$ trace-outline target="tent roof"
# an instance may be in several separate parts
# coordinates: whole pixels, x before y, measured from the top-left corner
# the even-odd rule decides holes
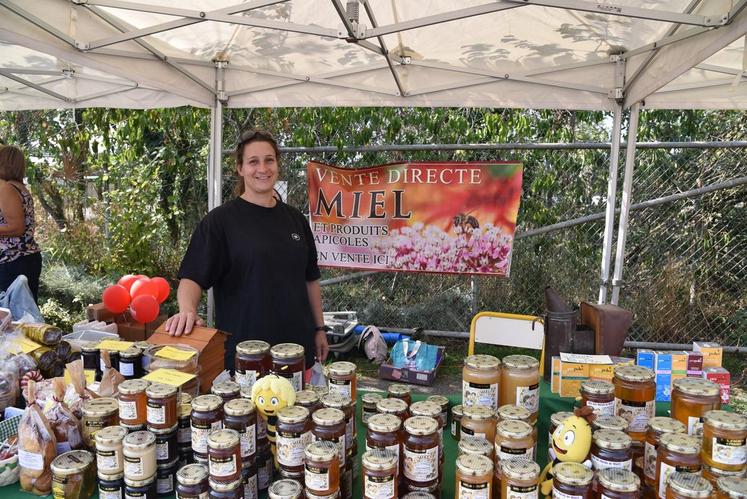
[[[469,106],[611,110],[616,97],[629,106],[638,101],[650,108],[747,109],[745,34],[747,30],[746,0],[390,0],[0,0],[0,110],[96,106],[146,108],[188,105],[211,107],[218,96],[228,107],[298,106]]]

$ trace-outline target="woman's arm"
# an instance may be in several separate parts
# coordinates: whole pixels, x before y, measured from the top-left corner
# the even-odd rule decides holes
[[[318,279],[313,281],[307,281],[306,286],[312,313],[315,321],[315,326],[324,326],[324,321],[320,282]],[[326,333],[325,331],[315,331],[316,358],[321,362],[325,362],[328,355],[329,350]]]
[[[0,225],[0,237],[18,237],[23,235],[25,231],[24,211],[22,201],[20,195],[12,184],[8,182],[0,180],[0,212],[5,220],[5,224]]]
[[[184,278],[180,280],[177,292],[177,301],[179,305],[179,312],[168,319],[165,323],[165,329],[170,335],[175,336],[188,335],[192,330],[193,326],[204,326],[204,321],[197,314],[197,309],[202,293],[202,289],[196,282],[189,279]]]

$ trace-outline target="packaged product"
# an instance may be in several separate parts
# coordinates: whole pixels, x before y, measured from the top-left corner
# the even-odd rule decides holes
[[[49,423],[39,407],[35,404],[35,394],[36,390],[34,381],[30,381],[28,387],[27,407],[19,423],[18,432],[19,441],[18,450],[21,489],[39,495],[48,495],[52,489],[52,480],[51,463],[56,456],[56,439],[53,431]]]
[[[55,435],[57,453],[62,454],[71,450],[83,448],[83,444],[81,430],[81,425],[80,421],[64,403],[64,397],[66,389],[64,378],[55,378],[52,380],[54,395],[51,404],[45,408],[44,413]]]
[[[117,395],[119,384],[125,380],[125,379],[116,369],[112,368],[111,360],[108,351],[102,350],[100,354],[105,367],[99,387],[99,396],[104,397],[112,397]]]

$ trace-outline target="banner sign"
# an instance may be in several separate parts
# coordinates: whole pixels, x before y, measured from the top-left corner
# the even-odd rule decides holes
[[[311,225],[317,247],[319,264],[330,267],[474,274],[509,276],[514,232],[520,202],[523,166],[516,162],[407,163],[386,165],[363,169],[345,169],[310,161],[307,165]]]

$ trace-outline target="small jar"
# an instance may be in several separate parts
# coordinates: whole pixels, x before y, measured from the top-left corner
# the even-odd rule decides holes
[[[222,482],[233,482],[241,479],[241,466],[240,441],[239,434],[235,430],[227,429],[221,429],[210,432],[207,439],[208,447],[208,467],[211,480]]]
[[[700,475],[701,469],[701,462],[699,454],[700,450],[700,442],[696,437],[677,433],[665,433],[660,438],[660,445],[657,452],[656,477],[656,485],[658,496],[663,499],[666,492],[667,480],[672,473],[680,471]]]
[[[459,441],[461,436],[461,420],[463,416],[463,408],[464,406],[460,404],[452,407],[451,412],[451,433],[452,437]]]
[[[176,489],[178,499],[203,499],[207,496],[209,487],[208,482],[209,473],[207,467],[199,464],[189,464],[177,470],[176,478],[177,482]]]
[[[235,380],[240,386],[251,388],[257,380],[267,374],[271,370],[270,348],[270,344],[260,340],[251,340],[238,343],[236,347],[235,362]]]
[[[244,492],[244,499],[259,499],[259,494],[256,463],[253,458],[251,462],[244,461],[242,468],[242,481]]]
[[[499,462],[505,459],[525,458],[530,460],[534,460],[534,450],[536,442],[533,436],[533,428],[527,423],[520,421],[505,420],[498,423],[496,430],[496,434],[494,438],[494,448],[496,465],[499,470]]]
[[[177,388],[173,386],[161,383],[153,383],[146,389],[147,403],[147,407],[146,422],[149,427],[160,430],[169,429],[173,427],[177,424]]]
[[[448,398],[444,396],[440,395],[431,395],[426,398],[426,401],[434,403],[438,405],[441,409],[441,417],[444,426],[448,426],[448,419],[450,407],[450,402]]]
[[[745,476],[745,472],[743,470],[737,471],[726,471],[703,464],[702,467],[702,477],[708,480],[712,485],[714,489],[718,489],[717,482],[722,478],[740,478]]]
[[[142,425],[146,423],[147,407],[147,401],[146,390],[150,384],[150,381],[139,379],[130,379],[123,382],[118,386],[119,396],[119,400],[118,404],[119,410],[119,418],[121,423],[132,426]]]
[[[318,441],[307,445],[304,451],[305,460],[304,463],[304,481],[306,489],[314,494],[321,495],[329,495],[340,489],[340,465],[337,447],[334,443],[327,441]]]
[[[711,497],[713,489],[709,482],[696,474],[684,472],[676,472],[671,474],[667,482],[665,495],[660,496],[663,498],[670,499],[684,499],[707,498]]]
[[[192,400],[191,423],[191,440],[193,453],[202,458],[207,459],[208,450],[207,447],[207,438],[210,432],[222,428],[223,422],[222,400],[219,396],[213,395],[205,395],[196,397]]]
[[[537,498],[539,495],[539,483],[540,468],[538,464],[530,460],[522,458],[504,460],[500,462],[500,485],[501,489],[500,498],[503,499]]]
[[[490,458],[492,461],[494,458],[494,444],[492,444],[484,438],[478,437],[465,437],[458,442],[458,451],[457,455],[469,454],[472,455],[481,455]]]
[[[327,441],[331,442],[337,446],[341,469],[346,465],[345,422],[345,416],[343,412],[338,409],[330,408],[323,408],[316,411],[312,416],[312,433],[314,441]]]
[[[652,370],[642,366],[634,365],[617,366],[614,372],[613,383],[615,387],[615,415],[620,416],[628,421],[628,427],[627,432],[633,440],[643,442],[649,419],[655,416],[655,398],[656,392],[655,375]]]
[[[292,343],[282,343],[271,347],[270,351],[271,359],[271,371],[279,376],[287,378],[291,383],[295,391],[299,391],[304,389],[305,353],[304,347],[300,345]]]
[[[510,404],[525,407],[532,415],[532,421],[536,420],[539,407],[539,360],[526,355],[509,355],[504,358],[501,365],[501,372],[499,406]]]
[[[492,497],[493,463],[490,459],[484,456],[468,455],[462,455],[457,457],[456,462],[455,495],[457,499],[462,498],[471,498],[477,495],[488,498]]]
[[[115,475],[123,472],[123,440],[127,434],[127,430],[119,426],[112,426],[101,429],[97,432],[95,437],[96,447],[96,460],[98,473],[105,475]]]
[[[384,449],[376,449],[365,452],[362,457],[363,473],[363,493],[364,499],[396,499],[398,496],[398,458],[395,453]]]
[[[369,420],[366,436],[366,451],[377,449],[389,450],[394,453],[399,461],[401,452],[401,447],[403,436],[401,431],[402,423],[398,416],[391,414],[374,414]]]
[[[300,499],[303,495],[303,487],[299,482],[295,480],[284,479],[275,481],[268,489],[268,495],[269,499]]]
[[[126,380],[134,379],[138,379],[143,376],[142,359],[142,351],[134,346],[120,352],[119,365],[119,371]]]
[[[344,395],[335,393],[329,393],[320,397],[321,402],[323,407],[328,408],[335,408],[341,410],[345,414],[346,436],[346,452],[348,452],[352,446],[357,434],[355,426],[355,411],[353,401],[348,397]]]
[[[357,394],[356,365],[350,362],[344,361],[332,362],[328,367],[327,384],[329,393],[337,393],[346,396],[352,400],[356,400]]]
[[[211,393],[215,395],[220,396],[224,404],[229,401],[240,397],[240,385],[232,381],[225,381],[215,384],[213,384],[211,388]]]
[[[173,428],[161,430],[148,427],[148,431],[154,434],[156,438],[156,455],[157,465],[164,465],[172,462],[178,459],[178,451],[177,436],[178,426],[174,424]]]
[[[83,441],[87,448],[93,450],[95,447],[95,433],[105,427],[119,425],[118,408],[118,401],[113,398],[103,397],[85,401],[82,408],[82,435]]]
[[[711,410],[717,410],[721,408],[720,386],[716,383],[707,379],[686,377],[672,381],[671,400],[671,417],[680,421],[687,426],[689,435],[695,434],[700,435],[702,431],[702,418],[705,413]]]
[[[490,441],[495,441],[496,423],[496,418],[494,410],[486,406],[478,405],[463,408],[463,416],[461,420],[461,436],[480,436]]]
[[[157,496],[156,473],[155,475],[155,471],[153,475],[144,479],[140,479],[130,478],[125,475],[124,481],[125,483],[125,499],[155,499]]]
[[[321,407],[320,397],[314,390],[307,388],[303,390],[296,393],[295,405],[304,407],[309,410],[309,413],[312,414],[316,410]]]
[[[215,480],[211,477],[209,480],[209,495],[210,499],[243,499],[243,492],[244,494],[243,484],[241,478],[233,481],[227,481],[229,482]]]
[[[178,468],[178,458],[172,461],[172,462],[157,466],[156,484],[157,496],[165,496],[174,494],[175,490],[175,482],[174,478]]]
[[[592,421],[592,429],[595,431],[601,429],[616,430],[626,432],[629,424],[625,418],[618,416],[614,416],[602,415],[604,416],[599,416]],[[567,414],[573,415],[571,412]]]
[[[661,436],[667,433],[685,433],[687,429],[685,425],[681,422],[668,417],[655,417],[650,419],[645,441],[643,470],[644,472],[644,480],[647,485],[654,487],[656,483],[656,466],[657,454]]]
[[[93,455],[89,452],[84,450],[73,450],[55,457],[51,463],[52,479],[52,493],[55,498],[76,499],[87,499],[93,495],[96,489],[96,472]]]
[[[133,480],[146,480],[152,477],[155,478],[157,466],[156,464],[155,443],[156,440],[155,435],[147,431],[139,431],[128,434],[123,440],[124,468],[125,478]]]
[[[721,477],[717,483],[717,487],[714,487],[718,494],[718,499],[742,499],[747,498],[747,478],[741,477]]]
[[[254,460],[256,453],[256,420],[257,416],[254,405],[251,400],[241,398],[237,398],[224,403],[223,408],[224,413],[223,424],[224,428],[235,430],[239,433],[241,445],[241,456],[243,461]]]
[[[632,471],[632,440],[628,435],[623,432],[612,430],[597,430],[592,436],[591,458],[593,469],[597,471],[609,468],[617,468]]]
[[[97,342],[90,342],[82,344],[81,348],[81,355],[84,366],[84,370],[93,371],[95,372],[95,378],[98,382],[101,378],[100,353]]]
[[[588,380],[582,382],[580,387],[581,401],[581,407],[587,406],[591,407],[597,416],[604,415],[614,415],[615,409],[615,396],[614,394],[615,388],[613,384],[609,382],[601,380]]]
[[[387,391],[387,398],[396,398],[405,401],[408,407],[412,404],[412,398],[411,389],[409,386],[401,384],[389,384]]]
[[[495,410],[500,406],[499,401],[499,388],[501,377],[500,360],[493,356],[487,355],[472,355],[465,358],[462,374],[463,379],[462,388],[462,405],[466,407],[476,405],[483,405],[491,408]]]
[[[631,471],[618,468],[608,468],[597,472],[597,478],[600,496],[606,499],[638,499],[640,496],[640,487],[641,485],[639,477]]]
[[[177,437],[177,442],[179,446],[186,445],[191,445],[191,421],[190,417],[191,413],[191,405],[192,399],[191,395],[184,393],[180,393],[179,397],[177,413],[178,424]]]
[[[361,421],[364,426],[368,425],[368,421],[371,416],[377,413],[376,405],[379,401],[383,399],[382,395],[375,393],[364,393],[361,398],[361,405],[362,409],[361,416]]]
[[[386,398],[379,401],[376,406],[377,413],[397,415],[403,422],[409,417],[408,404],[404,400],[395,398]]]
[[[111,475],[106,475],[98,474],[98,483],[99,499],[124,499],[124,472]]]
[[[258,447],[257,460],[256,458],[257,466],[257,482],[259,490],[265,490],[268,488],[273,476],[274,461],[269,442],[267,442]]]
[[[408,490],[412,487],[424,488],[438,485],[440,476],[438,446],[438,423],[432,418],[417,416],[406,420],[404,424],[406,436],[403,445],[403,473]]]
[[[548,436],[548,462],[553,462],[556,457],[552,444],[553,435],[558,426],[559,426],[569,417],[573,416],[572,412],[561,411],[554,413],[550,416],[550,422]],[[627,421],[622,420],[624,424],[623,426],[627,427]]]
[[[705,464],[726,471],[733,471],[744,470],[747,463],[747,416],[720,410],[705,412],[702,440],[703,444],[702,459]]]
[[[312,442],[311,425],[309,410],[300,406],[290,406],[280,410],[277,416],[276,433],[276,458],[281,470],[298,474],[303,473],[304,457],[304,449]]]
[[[563,462],[554,466],[553,471],[554,476],[553,478],[552,497],[557,498],[592,499],[594,495],[592,487],[593,472],[581,463]]]

